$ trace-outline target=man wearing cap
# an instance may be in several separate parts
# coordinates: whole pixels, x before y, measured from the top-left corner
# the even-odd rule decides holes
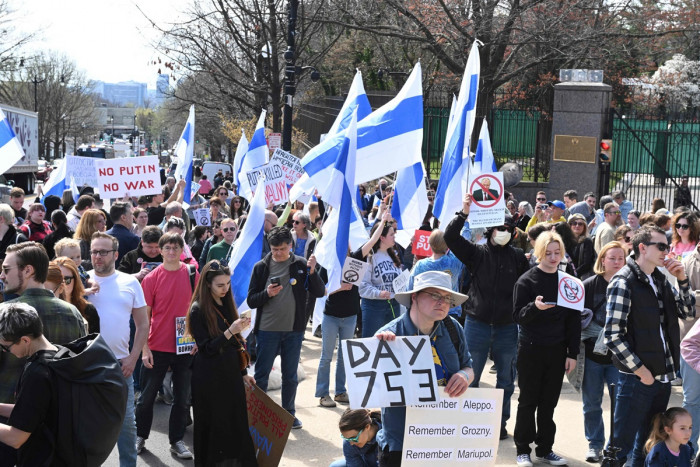
[[[396,336],[411,336],[422,335],[429,336],[433,354],[438,385],[445,387],[445,393],[450,397],[459,397],[464,393],[474,376],[467,344],[462,328],[456,320],[448,316],[449,309],[464,302],[467,297],[451,290],[451,279],[448,273],[437,271],[428,271],[415,277],[412,290],[396,294],[395,298],[401,304],[409,308],[408,312],[388,323],[375,334],[377,338],[389,341],[395,340]],[[380,448],[379,466],[400,466],[401,462],[406,411],[405,407],[382,408],[382,426],[375,437]]]
[[[485,231],[486,244],[478,245],[464,239],[460,233],[470,212],[471,196],[466,193],[462,209],[446,228],[444,236],[445,241],[450,250],[466,267],[471,274],[472,279],[469,286],[468,299],[465,304],[465,335],[473,362],[474,377],[470,382],[472,387],[479,387],[481,375],[490,353],[497,372],[497,380],[496,387],[504,389],[501,419],[500,439],[507,439],[506,422],[510,418],[511,408],[510,401],[515,388],[515,362],[517,353],[518,331],[512,315],[514,286],[520,276],[529,269],[528,262],[522,250],[511,245],[515,226],[512,217],[506,213],[503,225],[489,228]]]
[[[689,177],[687,174],[683,174],[681,181],[681,185],[677,187],[674,193],[674,205],[673,203],[674,210],[679,207],[692,207],[692,196],[688,184]]]
[[[549,224],[555,224],[559,222],[567,222],[563,215],[565,210],[566,210],[566,206],[564,202],[560,200],[553,201],[547,201],[549,217],[545,222]],[[538,223],[543,222],[537,218],[537,216],[533,216],[527,225],[526,230],[528,230],[533,226]]]

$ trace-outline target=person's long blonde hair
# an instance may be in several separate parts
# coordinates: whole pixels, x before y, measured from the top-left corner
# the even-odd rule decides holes
[[[89,209],[83,213],[75,231],[74,238],[78,240],[83,240],[89,243],[93,234],[99,230],[97,224],[100,218],[100,217],[106,221],[106,217],[102,211],[95,209]]]
[[[644,448],[646,453],[649,453],[654,446],[660,442],[664,442],[669,438],[669,434],[667,433],[665,428],[672,429],[675,422],[678,416],[686,415],[690,416],[689,412],[685,409],[680,407],[671,407],[665,411],[656,415],[653,420],[652,427],[649,437],[645,444]]]

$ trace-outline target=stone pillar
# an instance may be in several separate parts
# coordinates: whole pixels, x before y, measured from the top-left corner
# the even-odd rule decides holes
[[[606,84],[598,83],[565,82],[555,85],[552,130],[553,139],[549,183],[546,191],[549,199],[562,199],[564,190],[575,189],[581,202],[585,192],[597,192],[600,173],[600,165],[598,159],[600,141],[605,129],[609,111],[612,87]]]

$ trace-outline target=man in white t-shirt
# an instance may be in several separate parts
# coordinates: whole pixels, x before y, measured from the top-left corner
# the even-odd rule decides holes
[[[133,372],[141,351],[148,337],[149,325],[146,300],[138,280],[134,276],[114,270],[117,257],[118,243],[117,239],[107,234],[98,232],[92,237],[90,253],[94,270],[90,274],[100,287],[98,293],[89,296],[88,300],[96,307],[100,320],[101,335],[122,364],[122,372],[127,381],[129,392],[124,423],[117,443],[120,459],[120,467],[136,466],[137,458],[135,413],[133,379]],[[130,319],[132,315],[136,329],[133,346],[130,352],[129,346],[130,334]]]

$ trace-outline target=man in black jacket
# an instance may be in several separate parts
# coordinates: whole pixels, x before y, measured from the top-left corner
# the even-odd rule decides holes
[[[313,297],[322,297],[325,293],[325,286],[316,271],[316,260],[313,255],[307,260],[292,254],[293,239],[290,231],[285,227],[275,227],[269,232],[267,237],[272,251],[254,266],[249,287],[247,302],[250,307],[257,309],[254,331],[256,338],[257,358],[255,368],[255,379],[257,384],[263,391],[267,391],[268,377],[278,351],[281,356],[282,388],[282,407],[295,416],[295,400],[297,385],[297,372],[304,332],[307,321],[305,311],[307,293]],[[301,421],[295,417],[292,428],[297,429],[303,427]]]
[[[485,234],[487,241],[485,245],[477,245],[463,238],[460,234],[468,216],[472,200],[471,195],[467,193],[463,203],[463,208],[448,225],[445,231],[444,239],[451,251],[464,263],[471,275],[471,282],[465,309],[467,315],[464,324],[466,338],[473,361],[474,379],[470,386],[477,388],[490,350],[497,370],[497,388],[504,389],[500,439],[507,439],[506,423],[510,416],[510,399],[514,391],[515,383],[515,362],[517,351],[518,329],[512,318],[513,302],[513,289],[517,280],[528,268],[528,263],[522,250],[510,245],[515,227],[511,216],[506,214],[504,225],[488,228]]]

